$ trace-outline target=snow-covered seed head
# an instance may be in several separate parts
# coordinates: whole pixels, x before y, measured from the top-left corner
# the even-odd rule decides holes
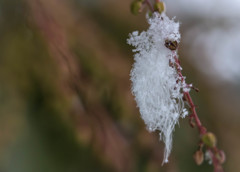
[[[178,122],[179,117],[185,117],[188,113],[186,109],[184,108],[183,95],[182,91],[186,84],[182,82],[177,82],[180,80],[178,74],[174,65],[168,65],[171,64],[175,64],[174,57],[177,57],[176,52],[171,50],[176,50],[180,40],[179,23],[167,17],[165,13],[160,14],[158,13],[153,13],[152,17],[148,17],[149,29],[140,33],[136,31],[131,34],[129,39],[127,40],[129,44],[134,46],[133,52],[135,52],[134,58],[135,62],[131,71],[132,91],[134,95],[141,114],[141,116],[147,126],[147,129],[152,132],[156,130],[160,131],[160,139],[165,142],[164,158],[163,163],[168,162],[168,158],[172,147],[172,133],[175,126]],[[165,42],[171,40],[171,42]]]

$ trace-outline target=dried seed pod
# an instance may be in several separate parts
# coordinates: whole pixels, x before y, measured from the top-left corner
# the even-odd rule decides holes
[[[177,41],[165,40],[165,45],[168,49],[172,50],[172,51],[177,49],[178,47],[178,42]]]
[[[201,165],[203,163],[204,157],[203,152],[200,150],[199,150],[195,152],[193,156],[194,159],[197,165]]]

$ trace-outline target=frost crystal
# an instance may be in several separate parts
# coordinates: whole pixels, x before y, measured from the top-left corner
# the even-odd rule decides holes
[[[183,99],[183,88],[186,88],[186,84],[178,81],[180,80],[175,67],[169,64],[174,64],[174,57],[178,54],[165,47],[165,40],[177,41],[179,44],[180,38],[179,27],[179,23],[169,19],[163,12],[162,14],[154,13],[152,17],[148,19],[149,27],[147,31],[143,31],[139,35],[138,31],[133,32],[128,40],[128,44],[132,45],[136,48],[132,51],[137,53],[134,56],[135,62],[131,71],[132,91],[134,95],[142,117],[150,132],[157,130],[160,131],[160,139],[165,142],[164,158],[163,163],[168,162],[168,157],[171,151],[172,145],[172,133],[176,124],[180,116],[185,117],[188,113],[184,106]]]
[[[206,151],[205,156],[205,160],[208,161],[209,164],[212,164],[212,160],[211,153],[208,151]]]

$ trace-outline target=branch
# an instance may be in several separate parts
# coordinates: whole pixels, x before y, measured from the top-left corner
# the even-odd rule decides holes
[[[153,11],[154,13],[154,9],[150,1],[149,0],[145,0],[144,3],[148,5],[148,6],[152,13]]]
[[[214,141],[213,145],[207,145],[206,143],[207,149],[207,150],[210,154],[214,169],[214,172],[224,172],[223,167],[222,169],[222,164],[225,160],[225,156],[224,153],[215,146],[216,142],[215,136],[211,133],[210,135],[208,131],[207,133],[207,130],[202,124],[197,114],[196,110],[196,106],[193,101],[189,93],[185,91],[183,92],[185,100],[189,103],[191,112],[190,119],[190,123],[191,121],[192,122],[191,118],[193,118],[199,131],[200,137],[202,139],[204,135],[206,135],[210,136],[209,138],[214,140]],[[181,71],[180,61],[179,60],[175,54],[174,57],[174,58],[177,71],[182,83],[185,83],[185,79],[182,74]],[[189,124],[193,127],[192,123]],[[201,145],[203,143],[201,140]],[[215,138],[210,138],[213,137]],[[188,84],[187,86],[189,86]],[[201,149],[200,151],[202,151]]]

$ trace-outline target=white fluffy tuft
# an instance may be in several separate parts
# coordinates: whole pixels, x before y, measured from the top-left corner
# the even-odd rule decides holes
[[[180,39],[179,27],[179,23],[169,19],[164,13],[162,14],[154,13],[152,17],[148,19],[149,27],[147,31],[143,31],[139,35],[138,31],[133,32],[128,40],[128,44],[135,46],[133,52],[137,52],[134,56],[135,62],[131,71],[132,91],[134,95],[141,114],[141,116],[147,126],[147,129],[152,132],[156,130],[160,131],[160,139],[165,142],[164,158],[163,163],[168,162],[168,158],[172,147],[172,133],[177,122],[180,116],[185,117],[188,112],[184,107],[182,90],[186,83],[176,82],[179,78],[175,67],[171,67],[168,63],[174,63],[174,54],[172,51],[165,47],[165,40],[176,40],[178,43]]]

